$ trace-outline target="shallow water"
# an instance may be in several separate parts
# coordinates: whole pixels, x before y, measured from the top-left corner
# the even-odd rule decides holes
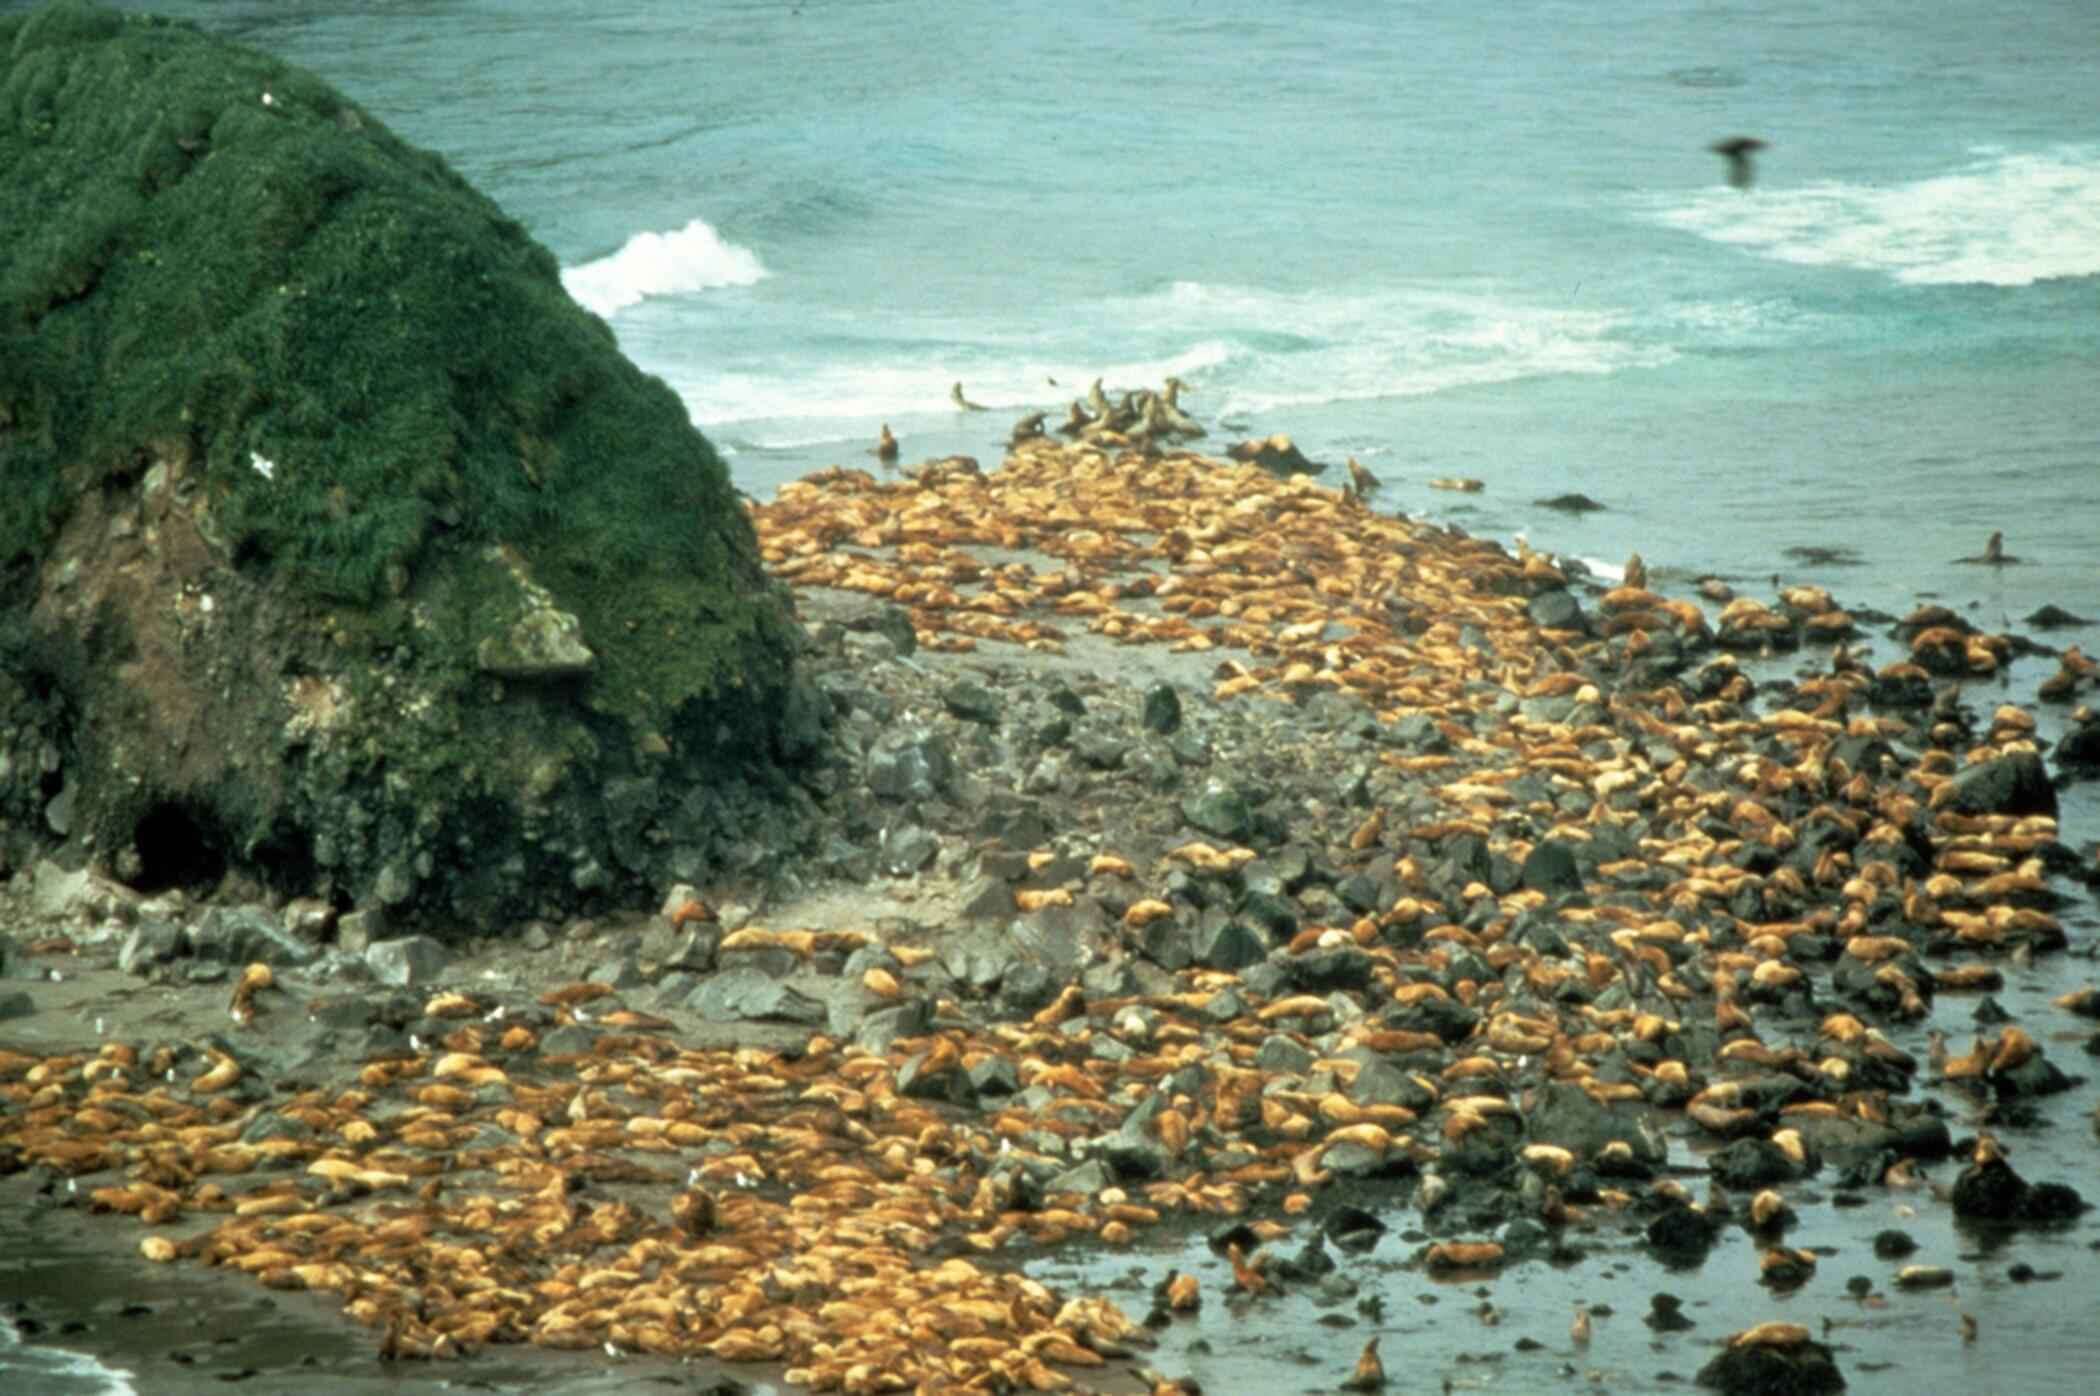
[[[1358,1288],[1356,1296],[1324,1301],[1311,1285],[1252,1301],[1231,1293],[1231,1266],[1199,1233],[1141,1240],[1124,1251],[1057,1254],[1029,1267],[1045,1283],[1112,1293],[1134,1318],[1147,1310],[1151,1288],[1173,1268],[1197,1275],[1205,1298],[1201,1313],[1172,1322],[1150,1364],[1196,1377],[1211,1391],[1333,1390],[1373,1334],[1396,1390],[1433,1391],[1444,1377],[1459,1391],[1601,1390],[1657,1396],[1686,1390],[1724,1336],[1772,1318],[1823,1327],[1852,1393],[2072,1391],[2100,1354],[2092,1306],[2100,1285],[2100,1213],[2058,1227],[2005,1229],[1962,1223],[1927,1190],[1866,1189],[1864,1206],[1837,1206],[1829,1168],[1782,1191],[1800,1216],[1783,1243],[1817,1252],[1817,1272],[1795,1291],[1768,1291],[1757,1283],[1760,1244],[1733,1226],[1696,1268],[1665,1269],[1644,1250],[1639,1233],[1603,1220],[1564,1237],[1587,1255],[1573,1264],[1525,1262],[1492,1276],[1441,1282],[1405,1265],[1431,1240],[1410,1205],[1380,1213],[1392,1229],[1360,1258],[1327,1249]],[[2041,1039],[2052,1060],[2072,1076],[2093,1074],[2082,1048],[2092,1026],[2051,1006],[2056,995],[2099,980],[2092,952],[2100,916],[2090,899],[2063,914],[2075,953],[2045,958],[2027,972],[2007,969],[2007,986],[1993,997]],[[2066,1181],[2100,1203],[2092,1123],[2100,1082],[2089,1079],[2040,1105],[2046,1124],[2026,1130],[1992,1126],[2029,1182]],[[1888,1034],[1923,1062],[1934,1026],[1960,1051],[1974,1034],[1979,994],[1940,994],[1930,1019]],[[1672,1131],[1668,1166],[1698,1197],[1706,1194],[1704,1157],[1714,1144],[1681,1118]],[[1956,1087],[1924,1085],[1924,1071],[1910,1096],[1938,1098],[1956,1140],[1974,1133],[1980,1099]],[[1642,1323],[1656,1291],[1678,1295],[1695,1328],[1659,1335]],[[1897,1290],[1893,1276],[1907,1264],[1947,1265],[1957,1274],[1953,1289]],[[1874,1257],[1873,1236],[1888,1227],[1906,1231],[1919,1247],[1897,1262]],[[1577,1350],[1568,1332],[1578,1302],[1612,1311],[1594,1319],[1590,1345]],[[1954,1159],[1918,1170],[1933,1183],[1950,1187],[1963,1163]],[[1977,1318],[1979,1338],[1965,1346],[1957,1324],[1962,1312]],[[1872,1280],[1872,1297],[1861,1303],[1846,1288],[1854,1275]],[[1275,1250],[1293,1255],[1311,1229],[1302,1225]],[[2008,1272],[2022,1263],[2049,1278],[2018,1282]],[[1766,1025],[1762,1037],[1775,1048],[1794,1039]],[[1375,1319],[1357,1308],[1370,1295],[1384,1304]],[[1498,1314],[1491,1327],[1476,1312],[1484,1301]]]

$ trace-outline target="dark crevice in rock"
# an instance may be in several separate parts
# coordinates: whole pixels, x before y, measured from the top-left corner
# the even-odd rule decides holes
[[[185,802],[162,802],[151,807],[138,822],[133,839],[140,870],[134,884],[139,891],[150,894],[172,889],[205,893],[219,884],[227,870],[227,842],[223,831],[210,813]]]

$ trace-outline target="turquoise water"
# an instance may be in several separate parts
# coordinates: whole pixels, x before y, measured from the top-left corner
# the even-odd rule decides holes
[[[1114,391],[1180,375],[1214,442],[1287,431],[1317,460],[1355,454],[1388,482],[1378,504],[1615,565],[1637,549],[1664,578],[1719,571],[1759,595],[1777,573],[1892,612],[1936,596],[1995,628],[2048,602],[2100,616],[2100,23],[2089,0],[1769,3],[1204,4],[606,3],[478,0],[173,0],[152,5],[313,68],[411,141],[438,150],[555,251],[578,298],[607,317],[631,357],[672,385],[751,493],[862,453],[888,421],[912,458],[962,451],[992,462],[1013,416],[1062,405],[1098,376]],[[1997,1342],[1961,1350],[1935,1307],[1912,1303],[1852,1337],[1854,1390],[1914,1389],[1944,1359],[1971,1390],[2045,1390],[2090,1366],[2083,1314],[2100,1273],[2086,1226],[2022,1250],[2073,1273],[2029,1298],[1971,1253],[1965,1286]],[[1638,1265],[1628,1277],[1526,1270],[1497,1282],[1497,1302],[1563,1348],[1568,1300],[1608,1291],[1622,1314],[1582,1356],[1501,1372],[1499,1389],[1592,1389],[1588,1367],[1629,1391],[1704,1360],[1690,1342],[1657,1352],[1634,1322],[1657,1278]],[[1367,1329],[1324,1341],[1316,1370],[1235,1339],[1211,1389],[1299,1389],[1345,1370]],[[2022,1160],[2096,1193],[2082,1115],[2100,1096],[2088,1088]],[[1428,1337],[1471,1298],[1423,1308],[1394,1280],[1395,1337],[1433,1349],[1425,1370],[1468,1377],[1454,1355],[1479,1335]],[[1796,1241],[1842,1248],[1804,1302],[1828,1310],[1873,1228],[1822,1207]],[[1715,1268],[1703,1339],[1731,1328],[1751,1262],[1739,1252]],[[1753,188],[1731,189],[1709,143],[1739,133],[1767,140]],[[2086,791],[2066,797],[2065,839],[2089,848],[2100,814]],[[1795,545],[1851,548],[1863,565],[1809,567],[1783,555]],[[2023,567],[1959,567],[1998,528]],[[1532,503],[1570,490],[1609,506],[1575,519]],[[1311,1325],[1295,1310],[1240,1322],[1241,1337]],[[1482,478],[1478,496],[1429,490],[1442,474]],[[948,402],[955,381],[996,412],[963,415]],[[1949,1001],[1941,1025],[1963,1041],[1969,1003]],[[2041,671],[2022,670],[2003,698],[2027,700]],[[2051,993],[2087,977],[2067,963],[2046,975]],[[2100,646],[2093,629],[2050,638]]]
[[[672,384],[753,494],[832,461],[856,462],[887,420],[911,457],[961,451],[993,460],[1012,416],[1062,405],[1098,375],[1113,389],[1184,377],[1199,417],[1251,434],[1289,431],[1315,459],[1354,453],[1389,482],[1381,504],[1615,563],[1636,548],[1665,569],[1828,582],[1842,598],[1895,608],[1928,591],[2018,616],[2042,601],[2100,611],[2100,104],[2092,96],[2100,29],[2084,0],[2029,5],[1856,3],[1415,5],[928,5],[896,3],[271,3],[155,4],[313,67],[412,140],[441,151],[557,253],[579,298],[606,314],[631,356]],[[1731,189],[1710,142],[1740,132],[1766,139],[1754,188]],[[1998,527],[2028,566],[1987,577],[1944,568]],[[1816,575],[1779,555],[1798,544],[1854,547],[1870,568]],[[1574,523],[1531,504],[1571,489],[1611,506]],[[1455,505],[1426,479],[1477,475],[1488,489]],[[956,380],[997,413],[959,415],[947,396]]]

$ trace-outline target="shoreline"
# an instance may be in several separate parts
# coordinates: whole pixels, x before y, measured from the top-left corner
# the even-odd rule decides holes
[[[1256,776],[1273,787],[1287,790],[1298,803],[1282,836],[1258,825],[1246,825],[1245,841],[1279,846],[1304,844],[1324,848],[1339,869],[1350,850],[1349,826],[1360,826],[1361,806],[1353,810],[1345,787],[1338,796],[1335,782],[1309,779],[1305,769],[1292,770],[1322,752],[1335,771],[1363,767],[1367,761],[1377,770],[1380,753],[1391,751],[1416,764],[1421,776],[1385,788],[1399,821],[1367,836],[1367,844],[1379,854],[1398,854],[1404,858],[1433,851],[1427,846],[1416,850],[1411,829],[1430,825],[1421,815],[1428,807],[1420,782],[1436,771],[1446,771],[1445,784],[1465,775],[1464,752],[1410,750],[1367,737],[1341,704],[1333,703],[1305,678],[1290,679],[1288,651],[1267,658],[1231,646],[1194,648],[1177,655],[1167,643],[1135,647],[1126,642],[1129,630],[1167,623],[1176,614],[1161,605],[1163,588],[1143,579],[1173,570],[1186,571],[1186,558],[1164,560],[1110,547],[1107,542],[1082,545],[1084,563],[1070,556],[1061,564],[1075,579],[1090,579],[1091,586],[1067,585],[1051,594],[1055,604],[1041,612],[1045,625],[1060,632],[1053,636],[1041,630],[1023,640],[1035,652],[1006,650],[1001,633],[1017,634],[1026,621],[981,612],[981,620],[966,608],[954,608],[943,614],[976,628],[976,635],[943,624],[921,625],[917,655],[905,655],[883,633],[880,609],[875,603],[851,601],[846,593],[828,592],[829,601],[812,607],[806,620],[831,648],[828,671],[838,677],[836,688],[851,712],[865,714],[877,710],[866,699],[870,686],[891,706],[890,716],[862,724],[863,758],[878,747],[885,731],[893,730],[900,710],[923,720],[949,720],[962,744],[984,723],[977,716],[955,722],[959,683],[993,686],[994,710],[1001,723],[1034,722],[1032,703],[1059,684],[1067,684],[1084,698],[1084,707],[1099,722],[1128,721],[1137,731],[1134,710],[1143,704],[1144,689],[1163,680],[1186,689],[1189,719],[1213,746],[1191,770],[1214,770],[1228,760],[1237,776]],[[1039,891],[1047,895],[1032,909],[1024,902],[1015,923],[1040,944],[1064,936],[1085,952],[1069,969],[1078,976],[1082,970],[1101,972],[1101,966],[1121,966],[1115,981],[1103,978],[1085,997],[1111,1003],[1132,997],[1157,1017],[1142,1035],[1125,1042],[1117,1052],[1158,1050],[1157,1020],[1180,1026],[1177,1016],[1185,1011],[1165,1004],[1169,991],[1187,993],[1186,978],[1162,977],[1158,971],[1167,960],[1181,955],[1179,934],[1194,934],[1206,923],[1196,906],[1181,900],[1170,889],[1176,885],[1215,897],[1223,885],[1218,874],[1178,872],[1178,883],[1162,871],[1174,867],[1167,853],[1175,844],[1227,836],[1187,827],[1178,798],[1190,794],[1193,782],[1184,781],[1172,797],[1155,790],[1146,801],[1133,801],[1131,777],[1120,765],[1089,774],[1091,765],[1076,765],[1057,774],[1070,788],[1039,792],[1045,804],[1056,807],[1045,828],[1033,841],[1023,837],[1011,852],[1019,856],[1031,842],[1055,850],[1050,876],[1009,858],[996,860],[998,871],[989,868],[981,851],[968,851],[967,842],[957,842],[961,829],[977,828],[999,808],[994,789],[928,791],[922,797],[929,812],[905,825],[892,823],[878,849],[894,849],[893,835],[911,825],[930,835],[936,849],[927,862],[902,879],[892,875],[860,888],[837,888],[829,892],[828,921],[809,915],[814,898],[768,904],[754,895],[745,930],[765,926],[812,928],[845,934],[894,924],[896,931],[877,937],[881,942],[908,949],[931,945],[937,957],[945,934],[960,929],[971,916],[962,905],[968,895],[983,896],[987,877],[995,891],[1003,884],[1019,892]],[[243,1293],[268,1302],[273,1319],[291,1321],[291,1330],[271,1338],[265,1332],[251,1336],[267,1366],[257,1370],[289,1370],[297,1365],[291,1354],[315,1357],[333,1381],[397,1384],[401,1379],[458,1378],[479,1383],[516,1369],[521,1382],[544,1387],[551,1379],[561,1392],[616,1389],[612,1385],[592,1385],[617,1382],[626,1390],[640,1372],[690,1372],[692,1369],[642,1359],[608,1370],[594,1365],[589,1355],[489,1348],[489,1355],[460,1366],[371,1368],[378,1365],[369,1355],[375,1342],[375,1334],[326,1316],[325,1300],[296,1294],[280,1296],[232,1276],[211,1276],[198,1292],[213,1292],[223,1320],[231,1324],[244,1312]],[[94,944],[84,935],[86,957],[76,960],[30,961],[69,974],[88,966],[101,979],[73,980],[76,994],[57,993],[58,1002],[40,1007],[31,1018],[0,1024],[0,1044],[42,1052],[80,1043],[93,1037],[86,1032],[90,1017],[106,1016],[115,1024],[109,1034],[112,1039],[126,1032],[163,1039],[170,1024],[178,1034],[201,1032],[208,1021],[224,1028],[225,986],[185,987],[177,983],[142,992],[112,971],[92,969],[115,947]],[[447,971],[447,982],[485,995],[528,992],[565,981],[579,980],[608,956],[616,957],[621,938],[641,943],[650,923],[592,926],[564,938],[548,952],[525,952],[496,940]],[[154,1325],[166,1317],[164,1309],[135,1320],[114,1319],[106,1309],[116,1294],[125,1291],[130,1275],[121,1241],[136,1241],[138,1228],[124,1222],[86,1223],[71,1212],[47,1223],[67,1254],[101,1253],[107,1261],[106,1296],[88,1305],[86,1316],[95,1323],[95,1347],[107,1340],[111,1351],[134,1350],[173,1337]],[[1420,927],[1410,931],[1403,922],[1360,931],[1368,914],[1349,911],[1334,891],[1340,878],[1325,890],[1316,885],[1295,893],[1294,918],[1307,926],[1328,922],[1333,931],[1355,923],[1359,932],[1351,933],[1359,947],[1396,949],[1403,967],[1424,964],[1404,957],[1422,953]],[[724,968],[719,950],[747,948],[751,953],[746,961],[769,966],[766,973],[785,971],[785,979],[815,994],[818,979],[839,979],[850,960],[838,953],[828,975],[806,953],[781,955],[788,943],[758,937],[745,947],[732,947],[730,941],[741,929],[731,926],[719,940],[716,970]],[[1034,513],[1023,512],[1010,521],[1034,536],[999,542],[976,564],[982,577],[995,569],[1024,564],[1031,547],[1045,543],[1043,528],[1070,501],[1045,497]],[[994,1005],[971,999],[966,978],[925,979],[923,992],[934,1005],[937,1021],[970,1024],[1000,1017]],[[1336,1010],[1299,1009],[1297,1015],[1264,1016],[1270,1037],[1294,1038],[1328,1046],[1348,1040],[1348,1015],[1322,1017]],[[1469,591],[1471,576],[1462,569],[1449,574],[1450,595],[1482,629],[1483,641],[1473,645],[1485,655],[1514,658],[1495,644],[1501,635],[1500,604],[1492,594]],[[1199,697],[1210,683],[1233,684],[1250,678],[1249,692],[1265,685],[1297,683],[1296,698],[1264,709],[1225,714],[1225,704]],[[960,539],[943,535],[936,524],[920,538],[938,553],[931,562],[912,564],[921,568],[951,568],[951,575],[944,580],[932,573],[896,574],[890,584],[924,587],[961,586]],[[767,507],[779,510],[786,520],[772,535],[777,543],[800,526],[797,511],[821,506],[826,488],[853,492],[859,489],[842,475],[812,495],[809,491],[783,492],[786,497]],[[1478,660],[1468,660],[1462,650],[1456,654],[1458,680],[1434,690],[1435,702],[1454,702],[1494,679],[1494,667]],[[1130,887],[1130,878],[1089,870],[1081,848],[1091,842],[1097,855],[1147,847],[1164,861],[1132,858],[1140,873]],[[1169,899],[1160,903],[1171,914],[1179,903],[1184,909],[1165,931],[1155,932],[1146,928],[1153,923],[1133,919],[1133,909],[1148,900],[1144,891],[1168,890]],[[1271,946],[1271,962],[1290,973],[1305,957],[1332,952],[1347,960],[1346,945]],[[1775,1041],[1813,1033],[1813,1026],[1775,1004],[1761,1024]],[[1460,813],[1445,822],[1462,826],[1468,818],[1484,818],[1488,828],[1500,830],[1501,808],[1477,787],[1452,798],[1464,803],[1482,804],[1484,815]],[[1330,511],[1323,515],[1344,527],[1352,516],[1332,514],[1332,500],[1320,503],[1301,488],[1283,483],[1262,497],[1284,501],[1308,501],[1307,508]],[[1421,901],[1441,898],[1450,903],[1460,888],[1443,882],[1390,888],[1390,895]],[[172,1286],[170,1293],[185,1293],[195,1265],[184,1263],[173,1270],[149,1269],[143,1261],[131,1262],[139,1270],[148,1271],[156,1285]],[[647,975],[620,992],[629,1007],[664,1011],[670,1007],[654,996]],[[1275,545],[1262,545],[1256,535],[1242,565],[1250,574],[1277,568]],[[1359,1013],[1377,1001],[1367,997],[1374,980],[1356,977],[1355,967],[1339,982],[1344,996],[1356,999]],[[967,496],[976,486],[961,478],[922,474],[919,488]],[[1456,931],[1484,931],[1495,919],[1489,902],[1465,917],[1453,915],[1448,924]],[[2091,910],[2074,902],[2066,913],[2077,944],[2090,946]],[[1477,742],[1499,730],[1491,707],[1470,707],[1471,734]],[[1917,1020],[1888,1025],[1898,1043],[1922,1054],[1922,1026]],[[1265,1186],[1250,1193],[1253,1216],[1274,1216],[1282,1190]],[[1487,553],[1460,549],[1453,558],[1473,557],[1478,561],[1463,565],[1509,570],[1519,561],[1495,548],[1502,561],[1491,561]],[[1419,567],[1445,567],[1441,550],[1450,542],[1417,539],[1412,545],[1421,549]],[[186,1391],[185,1378],[156,1369],[150,1376],[141,1368],[141,1380],[155,1383],[148,1389]],[[301,984],[297,975],[286,975],[289,993],[311,1005],[325,997],[322,986]],[[1822,653],[1806,647],[1790,660],[1746,667],[1784,671],[1811,663]],[[1533,1082],[1530,1060],[1536,1053],[1516,1051],[1505,1066],[1519,1081]],[[2040,1157],[2045,1161],[2037,1177],[2066,1176],[2046,1169],[2071,1165],[2060,1150],[2041,1148]],[[2050,982],[2068,981],[2070,962],[2059,956],[2037,957],[2037,963],[2051,966]],[[1536,708],[1541,730],[1552,725],[1551,711],[1572,712],[1582,701],[1570,686],[1563,695],[1573,699],[1565,708]],[[1129,1037],[1120,1018],[1110,1017],[1091,1026],[1094,1033],[1107,1037]],[[1640,884],[1614,885],[1608,877],[1595,897],[1643,895]],[[340,1347],[315,1353],[313,1346],[333,1323],[344,1339]],[[923,961],[893,962],[883,973],[913,984],[911,974]],[[792,558],[823,560],[826,551],[796,552],[791,544],[780,544],[778,566]],[[970,1161],[974,1145],[949,1164],[974,1177],[974,1170],[985,1167],[986,1160]],[[1015,790],[1024,790],[1041,763],[1013,766]],[[1088,531],[1084,517],[1057,526],[1069,544]],[[1111,1268],[1123,1253],[1111,1242],[1098,1251],[1087,1251]],[[1249,990],[1251,1000],[1267,997],[1273,1004],[1290,985],[1270,980],[1267,994]],[[886,549],[894,556],[903,535],[861,547],[871,555]],[[1276,628],[1295,622],[1281,605],[1266,634],[1275,643]],[[1301,748],[1263,749],[1285,730]],[[20,1202],[27,1174],[6,1181],[11,1199]],[[2073,832],[2087,861],[2091,860],[2090,829]],[[1241,482],[1241,504],[1261,493],[1260,482]],[[1330,1079],[1328,1088],[1351,1096],[1354,1080]],[[1100,1203],[1081,1203],[1078,1210],[1101,1224]],[[2035,1001],[2035,994],[2024,994],[2030,1015],[2046,1011],[2046,1000]],[[1611,794],[1605,794],[1587,807],[1613,814]],[[577,1025],[551,1014],[543,1025],[546,1030]],[[1254,1158],[1288,1157],[1294,1149],[1277,1152],[1270,1144]],[[220,1374],[195,1373],[198,1390],[205,1381],[223,1385]],[[739,1365],[722,1369],[746,1382],[750,1368]],[[1257,624],[1244,618],[1246,607],[1225,618],[1243,626]],[[1720,1073],[1718,1061],[1694,1062],[1700,1071]],[[1386,1262],[1398,1255],[1399,1247],[1389,1242],[1381,1255]],[[1332,633],[1314,636],[1313,645],[1335,645]],[[1259,692],[1228,701],[1249,704],[1262,702]],[[1288,510],[1267,516],[1269,525],[1289,520]],[[1202,542],[1207,549],[1231,545],[1227,538]],[[1507,904],[1534,911],[1545,900]],[[1423,663],[1443,664],[1441,656],[1424,651]],[[1437,620],[1429,616],[1423,634],[1434,637]],[[1374,858],[1367,856],[1354,861],[1375,873]],[[1320,1073],[1307,1061],[1293,1076]],[[1578,903],[1561,903],[1565,915],[1583,910]],[[493,985],[482,976],[500,969],[503,977]],[[1137,1361],[1118,1364],[1119,1381]],[[830,552],[855,551],[855,544],[834,545]],[[1094,477],[1106,489],[1117,488],[1107,476]],[[861,1003],[862,1016],[854,1022],[864,1027],[869,1004]],[[2020,1159],[2026,1169],[2031,1147],[2023,1146]],[[1126,634],[1091,627],[1122,625]],[[1143,1302],[1125,1295],[1126,1308],[1135,1308]],[[1418,724],[1416,742],[1428,740],[1428,734]],[[872,591],[872,578],[864,578],[859,590]],[[1447,937],[1442,944],[1464,944],[1460,936]],[[894,1063],[899,1081],[908,1061]],[[1039,1257],[1054,1253],[1036,1248],[1025,1253]],[[1536,830],[1523,837],[1532,844],[1541,839]],[[882,960],[863,960],[870,968],[882,968]],[[0,1138],[5,1138],[6,1116],[0,1115]],[[1535,1005],[1519,1004],[1525,1013],[1541,1011]],[[1356,624],[1364,624],[1363,617],[1384,612],[1359,612]],[[1113,530],[1094,530],[1105,539],[1113,538]],[[1121,1059],[1114,1052],[1101,1058],[1105,1063]],[[1293,1187],[1287,1169],[1281,1189]],[[251,1104],[264,1105],[266,1098],[249,1096]],[[2048,1039],[2062,1053],[2061,1036]],[[1047,565],[1033,565],[1038,577],[1047,570]],[[1635,816],[1645,823],[1652,817],[1636,810]],[[2061,1111],[2055,1104],[2045,1108],[2049,1116]],[[0,1287],[0,1302],[14,1297]],[[1409,682],[1405,675],[1392,676],[1394,683]],[[93,1180],[95,1187],[110,1181],[107,1176]],[[1462,922],[1471,919],[1481,923],[1469,929]],[[1311,1078],[1292,1089],[1306,1091]],[[1142,740],[1127,749],[1143,752]],[[267,1016],[262,1030],[275,1031]],[[1315,827],[1325,830],[1318,836],[1305,831]],[[1688,1135],[1688,1142],[1713,1143]],[[177,1381],[175,1386],[159,1385],[164,1379]],[[1518,704],[1511,701],[1506,712],[1517,711]],[[1198,1019],[1197,1041],[1205,1030]],[[1047,894],[1064,891],[1065,900]],[[282,1024],[281,1009],[271,1015]],[[1111,981],[1124,990],[1120,995],[1111,987]],[[1232,665],[1243,671],[1229,677]],[[1827,906],[1837,899],[1810,903]],[[1164,779],[1166,767],[1153,774]],[[746,1034],[748,1040],[759,1041],[759,1035]],[[1072,497],[1088,498],[1084,489]],[[1402,707],[1425,705],[1403,701]],[[962,648],[965,639],[977,648]],[[1804,1194],[1819,1191],[1810,1184]],[[1087,1380],[1084,1370],[1075,1374]]]

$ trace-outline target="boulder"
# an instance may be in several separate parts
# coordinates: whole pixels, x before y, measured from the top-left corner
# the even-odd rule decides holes
[[[1548,839],[1535,844],[1521,866],[1521,881],[1524,888],[1554,895],[1564,892],[1580,892],[1583,888],[1582,877],[1572,848],[1564,842]]]
[[[1807,1329],[1794,1325],[1767,1324],[1735,1336],[1723,1350],[1699,1370],[1696,1383],[1731,1396],[1819,1396],[1844,1390],[1847,1382],[1837,1367],[1831,1348],[1807,1336]]]
[[[430,937],[420,935],[373,942],[366,951],[365,962],[381,984],[399,987],[429,985],[441,974],[450,958],[443,946]]]
[[[2046,815],[2054,819],[2060,806],[2041,757],[2032,751],[2020,751],[1965,767],[1952,778],[1943,808],[1965,814]]]
[[[2074,1219],[2087,1208],[2079,1193],[2068,1185],[2055,1183],[2031,1184],[2019,1176],[2002,1156],[1990,1155],[1973,1162],[1956,1178],[1950,1197],[1957,1218],[2004,1222],[2048,1222]]]
[[[645,905],[650,887],[727,865],[732,847],[759,843],[783,866],[800,838],[794,775],[814,767],[828,710],[794,671],[797,630],[719,459],[672,390],[625,360],[607,326],[567,296],[555,258],[434,154],[414,148],[311,73],[183,23],[62,0],[0,19],[0,86],[27,103],[0,131],[0,303],[11,323],[0,348],[0,724],[39,758],[0,765],[0,862],[25,866],[63,843],[145,890],[211,890],[229,875],[279,894],[386,907],[402,925],[486,925],[606,903]],[[605,792],[625,788],[640,799],[609,813]]]
[[[212,907],[205,910],[188,929],[187,937],[192,953],[198,958],[228,964],[245,964],[259,960],[278,966],[302,966],[318,958],[321,950],[284,927],[281,919],[258,907]]]
[[[687,1006],[712,1022],[775,1020],[818,1026],[829,1019],[825,1004],[758,970],[732,969],[719,972],[703,982],[688,999]]]

